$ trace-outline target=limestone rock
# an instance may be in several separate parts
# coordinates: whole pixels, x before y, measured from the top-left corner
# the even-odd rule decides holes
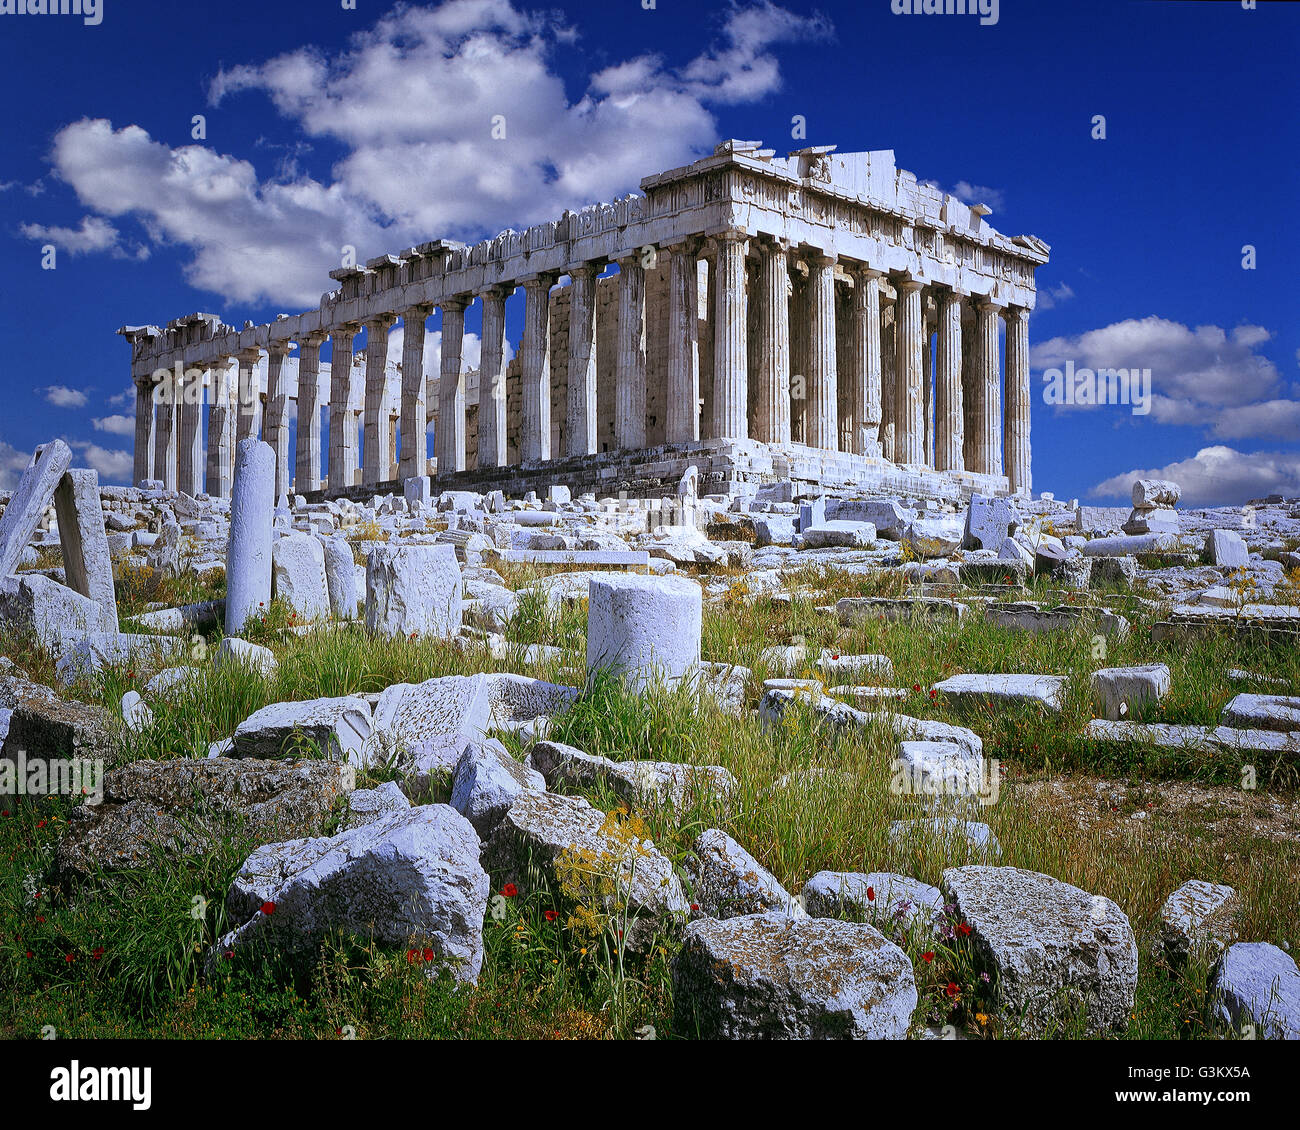
[[[273,703],[253,713],[235,729],[233,753],[234,757],[275,758],[298,751],[300,742],[312,743],[326,758],[345,761],[357,768],[367,764],[371,731],[371,709],[365,699],[357,696],[340,697]]]
[[[691,924],[673,966],[675,1025],[680,1032],[706,1039],[904,1039],[918,1000],[912,966],[905,953],[870,925],[809,918],[794,919],[776,915],[754,915],[723,920],[706,919]]]
[[[1128,1027],[1138,975],[1137,945],[1128,919],[1110,899],[1090,894],[1054,878],[1018,868],[977,866],[946,869],[940,887],[971,930],[970,941],[978,966],[990,974],[995,1007],[1027,1036],[1040,1037],[1052,1032],[1076,1009],[1083,1009],[1085,1030],[1096,1035]]]
[[[1147,703],[1160,701],[1169,693],[1171,686],[1171,674],[1167,665],[1156,664],[1136,667],[1104,668],[1094,672],[1092,679],[1094,710],[1100,718],[1115,720],[1130,718]]]
[[[1215,972],[1211,989],[1213,1006],[1221,1022],[1240,1035],[1250,1035],[1254,1038],[1300,1040],[1300,973],[1294,960],[1282,950],[1272,944],[1239,942],[1228,947]]]
[[[462,755],[456,767],[452,786],[451,805],[470,821],[480,836],[486,836],[520,795],[527,790],[544,791],[546,784],[542,774],[516,761],[499,741],[490,739],[471,745]]]
[[[694,899],[703,914],[716,918],[731,918],[774,911],[797,918],[806,916],[803,907],[782,886],[779,881],[733,839],[719,829],[709,829],[698,837],[683,867],[691,881]]]
[[[355,790],[348,796],[348,807],[340,830],[344,831],[374,823],[396,813],[408,810],[412,805],[395,782],[389,781],[373,789]]]
[[[883,930],[890,931],[900,926],[906,928],[916,922],[931,926],[942,922],[944,899],[938,888],[908,877],[892,873],[842,873],[823,871],[813,876],[803,888],[802,895],[808,915],[819,918],[829,917],[871,922]]]
[[[444,545],[377,545],[368,555],[366,573],[366,626],[369,631],[388,636],[417,635],[452,638],[460,631],[462,617],[462,582],[454,548]]]
[[[1190,879],[1168,897],[1161,910],[1160,929],[1160,943],[1166,958],[1175,967],[1184,963],[1194,950],[1205,950],[1220,953],[1237,938],[1232,919],[1241,906],[1237,894],[1232,887]]]
[[[272,557],[273,596],[284,601],[300,618],[309,621],[327,619],[331,613],[327,579],[324,547],[317,538],[308,534],[289,534],[278,539],[273,546]]]

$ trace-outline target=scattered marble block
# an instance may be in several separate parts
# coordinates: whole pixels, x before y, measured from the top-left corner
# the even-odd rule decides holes
[[[1146,703],[1163,699],[1171,689],[1171,672],[1164,663],[1146,666],[1103,668],[1093,673],[1092,680],[1094,709],[1099,717],[1112,720],[1130,718]]]
[[[1219,964],[1212,983],[1212,1004],[1221,1022],[1239,1035],[1256,1038],[1294,1040],[1300,1039],[1300,973],[1294,960],[1282,950],[1270,944],[1238,942],[1228,947]]]
[[[272,759],[287,756],[302,756],[300,741],[310,741],[324,757],[362,767],[367,763],[367,752],[372,729],[370,705],[358,695],[344,697],[272,703],[253,713],[236,728],[232,753],[234,757]]]
[[[1022,524],[1022,518],[1016,507],[1009,499],[976,494],[971,496],[965,519],[961,547],[967,549],[984,549],[998,551],[1016,532]]]
[[[1249,551],[1245,542],[1237,532],[1228,530],[1213,530],[1207,535],[1204,550],[1207,561],[1213,565],[1230,568],[1244,567],[1249,564]]]
[[[802,546],[806,549],[835,548],[867,548],[874,544],[876,539],[876,528],[870,523],[839,520],[830,520],[817,525],[811,525],[802,532]]]
[[[1226,726],[1287,732],[1300,730],[1300,696],[1264,695],[1243,693],[1236,696],[1225,707],[1221,722]]]
[[[366,569],[366,629],[383,636],[432,636],[449,640],[459,633],[462,621],[462,588],[461,573],[454,548],[449,545],[403,545],[379,544],[369,553]]]
[[[268,678],[272,677],[278,669],[278,662],[270,648],[235,637],[226,637],[221,641],[213,655],[214,666],[221,667],[230,664],[241,664]]]
[[[586,663],[589,672],[606,667],[618,672],[634,686],[643,686],[657,678],[673,684],[695,671],[700,661],[702,613],[702,590],[698,582],[674,576],[652,577],[597,574],[590,579]]]
[[[1059,712],[1064,706],[1067,679],[1059,676],[1024,674],[963,674],[935,683],[933,689],[954,702],[984,705],[994,705],[1030,703],[1040,705],[1053,712]]]
[[[803,888],[802,895],[808,915],[819,918],[829,917],[871,922],[890,930],[900,926],[907,928],[917,923],[932,927],[942,924],[944,900],[939,888],[905,876],[892,873],[842,873],[823,871],[813,876]]]
[[[272,554],[272,586],[273,596],[280,599],[300,618],[309,621],[326,619],[331,615],[324,547],[318,538],[303,532],[282,536],[274,544]]]
[[[1181,966],[1195,950],[1220,953],[1237,938],[1232,920],[1241,903],[1233,887],[1191,879],[1171,894],[1162,907],[1160,925],[1160,945],[1166,959],[1171,965]]]

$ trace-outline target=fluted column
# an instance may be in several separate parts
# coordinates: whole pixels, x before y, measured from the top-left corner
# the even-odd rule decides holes
[[[933,379],[933,356],[931,332],[923,299],[922,314],[922,375],[923,411],[925,426],[925,453],[924,462],[926,466],[933,468],[935,464],[935,425]]]
[[[805,442],[808,446],[830,450],[838,449],[838,412],[834,256],[814,255],[808,258],[809,278],[807,291],[808,331],[807,363],[808,393]]]
[[[351,471],[356,464],[356,450],[357,438],[350,411],[351,376],[354,340],[359,327],[353,324],[333,328],[331,332],[332,343],[329,424],[328,486],[331,491],[338,491],[353,485]]]
[[[901,277],[894,283],[898,296],[895,305],[895,411],[894,462],[901,464],[921,464],[924,459],[924,403],[922,385],[922,332],[921,281]]]
[[[254,348],[242,351],[238,356],[238,376],[235,445],[247,438],[259,438],[261,423],[261,389],[257,369],[261,356],[261,350]]]
[[[521,352],[521,458],[523,462],[549,460],[551,456],[550,322],[550,289],[554,280],[553,275],[540,275],[525,281],[525,318]]]
[[[882,458],[892,462],[895,458],[894,442],[896,426],[895,418],[896,368],[896,341],[895,324],[896,304],[893,300],[887,303],[881,302],[880,333],[881,399],[881,423],[880,434]]]
[[[230,357],[219,357],[212,370],[209,394],[207,492],[211,497],[230,498],[233,475],[233,423],[234,411],[232,385],[237,376],[232,370]]]
[[[615,377],[615,432],[618,449],[636,450],[646,447],[646,375],[647,369],[646,346],[646,304],[645,269],[639,252],[619,259],[617,350]]]
[[[748,365],[746,269],[747,237],[743,231],[725,232],[717,238],[714,343],[713,417],[710,431],[713,438],[748,439]]]
[[[465,311],[470,299],[466,296],[454,296],[441,301],[442,317],[441,358],[439,392],[439,411],[435,435],[438,477],[465,470],[467,462],[466,383],[462,369]]]
[[[146,378],[134,381],[135,393],[135,426],[133,456],[133,482],[137,485],[142,481],[152,477],[153,457],[156,433],[152,383]]]
[[[977,450],[978,465],[973,469],[988,475],[1002,475],[1000,368],[998,333],[998,324],[1002,308],[1001,304],[983,301],[976,304],[976,340],[975,344],[976,380],[983,390],[982,410],[978,419],[979,435]]]
[[[936,432],[935,453],[935,468],[941,471],[964,469],[963,454],[964,420],[963,414],[961,296],[948,290],[940,296],[939,305],[935,399]]]
[[[275,497],[277,502],[288,494],[290,487],[289,461],[288,394],[283,371],[285,360],[290,351],[289,341],[271,341],[268,346],[266,409],[264,425],[264,440],[275,451]]]
[[[684,443],[699,440],[698,297],[698,259],[700,240],[691,238],[671,247],[669,310],[669,347],[665,442]]]
[[[191,495],[202,493],[204,480],[204,453],[202,449],[202,414],[204,398],[204,370],[197,368],[185,370],[180,409],[180,427],[178,481],[177,489]]]
[[[427,474],[427,443],[426,434],[428,411],[424,365],[424,353],[426,341],[426,320],[432,311],[433,306],[421,304],[403,310],[402,390],[399,419],[400,443],[399,477],[403,479],[421,476]]]
[[[176,377],[174,369],[156,387],[156,429],[154,451],[154,478],[162,482],[165,489],[174,490],[177,485],[177,478],[179,426],[178,418],[179,400]]]
[[[755,438],[767,443],[788,444],[791,440],[790,393],[790,347],[788,242],[766,239],[760,245],[759,277],[755,295],[757,310],[756,326],[759,339],[757,351]]]
[[[1030,405],[1031,399],[1028,342],[1027,311],[1020,307],[1009,307],[1005,314],[1006,332],[1005,398],[1004,417],[1004,452],[1010,492],[1029,496],[1031,490]]]
[[[319,398],[319,377],[320,349],[326,335],[322,333],[306,334],[299,339],[299,368],[297,402],[297,427],[295,461],[295,491],[300,493],[319,490],[321,477],[321,424]]]
[[[855,284],[852,297],[852,315],[848,378],[850,407],[853,417],[853,453],[869,457],[878,457],[882,454],[880,441],[882,380],[881,357],[879,279],[882,273],[868,268],[859,268],[854,273]]]
[[[596,279],[601,269],[599,262],[587,262],[571,269],[570,305],[569,316],[565,454],[570,457],[592,454],[597,450],[596,293]]]
[[[981,464],[979,449],[982,438],[982,428],[980,422],[984,410],[985,392],[982,382],[977,378],[976,351],[976,318],[973,305],[968,300],[963,302],[962,317],[962,376],[963,402],[963,464],[966,471],[977,471]]]
[[[482,344],[478,399],[477,465],[481,468],[504,467],[507,462],[505,327],[505,301],[514,291],[514,286],[498,286],[484,290],[480,295],[482,302]]]
[[[389,330],[396,319],[396,315],[385,313],[365,321],[367,333],[363,420],[362,426],[363,438],[363,484],[374,485],[389,478],[390,414],[386,367]]]

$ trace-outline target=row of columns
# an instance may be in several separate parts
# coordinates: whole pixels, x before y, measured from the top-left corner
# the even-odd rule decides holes
[[[893,304],[882,303],[883,273],[859,262],[842,264],[853,286],[846,307],[837,312],[836,257],[814,250],[803,255],[808,280],[802,282],[785,241],[728,231],[715,238],[712,287],[712,397],[704,427],[707,437],[791,443],[955,471],[1000,475],[1005,469],[1013,492],[1030,489],[1027,311],[931,287],[937,314],[933,362],[921,279],[892,275]],[[550,291],[558,275],[542,274],[482,290],[482,353],[478,408],[478,467],[500,467],[507,462],[505,302],[521,284],[524,290],[524,328],[520,354],[521,390],[520,455],[525,463],[594,453],[598,450],[596,352],[598,278],[606,263],[600,259],[571,268],[564,453],[551,452]],[[206,489],[228,497],[233,452],[238,441],[258,433],[276,450],[277,498],[289,492],[288,390],[283,370],[289,342],[271,343],[264,420],[256,383],[257,349],[239,353],[237,371],[217,366],[211,385]],[[321,345],[330,336],[333,350],[329,411],[328,482],[352,484],[358,454],[350,385],[357,323],[299,337],[298,426],[293,482],[299,492],[320,489],[321,432],[318,384]],[[705,240],[694,235],[653,253],[669,255],[665,442],[688,443],[701,439],[698,264]],[[619,258],[614,392],[615,436],[619,448],[634,450],[646,446],[646,259],[639,253]],[[153,406],[144,385],[138,387],[135,473],[196,494],[202,487],[201,398]],[[443,299],[436,452],[440,473],[466,470],[466,374],[462,371],[466,309],[476,296],[466,293]],[[386,313],[367,320],[362,481],[373,484],[387,479],[396,439],[385,371],[389,332],[400,313]],[[429,303],[400,311],[404,326],[400,415],[402,479],[424,473],[428,394],[423,359]],[[1006,405],[1002,412],[998,320],[1006,322]],[[752,294],[748,269],[752,254],[756,269]]]

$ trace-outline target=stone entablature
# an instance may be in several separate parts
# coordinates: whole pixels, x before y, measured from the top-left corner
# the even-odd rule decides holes
[[[985,206],[967,204],[895,167],[892,150],[840,155],[831,147],[812,147],[779,159],[756,142],[727,141],[711,157],[642,180],[643,192],[471,245],[438,240],[330,273],[339,284],[315,310],[238,330],[210,314],[194,314],[160,327],[126,327],[137,391],[136,475],[198,487],[197,408],[153,406],[152,387],[162,370],[204,370],[210,410],[206,489],[226,494],[234,443],[260,429],[279,454],[278,489],[289,487],[286,401],[318,408],[319,348],[328,337],[350,375],[329,392],[330,421],[352,421],[352,343],[362,328],[381,346],[398,317],[407,327],[399,408],[395,409],[382,363],[364,374],[363,440],[338,427],[329,450],[331,478],[347,487],[388,480],[401,435],[421,435],[400,457],[400,477],[426,473],[422,423],[438,416],[438,468],[444,476],[476,465],[493,466],[712,438],[792,442],[943,471],[1002,477],[1005,447],[1009,489],[1029,490],[1027,315],[1035,303],[1034,270],[1047,260],[1048,246],[1033,236],[1005,237],[987,225]],[[475,424],[480,444],[467,445],[467,395],[461,355],[465,307],[483,302],[485,367]],[[309,410],[293,461],[305,491],[319,488],[320,422]],[[443,314],[442,372],[421,374],[425,321],[436,306]],[[518,292],[525,303],[525,330],[515,361],[504,365],[505,303]],[[1007,320],[1007,391],[1002,394],[997,322]],[[298,369],[285,363],[292,346],[300,348]],[[619,273],[596,280],[614,262]]]

